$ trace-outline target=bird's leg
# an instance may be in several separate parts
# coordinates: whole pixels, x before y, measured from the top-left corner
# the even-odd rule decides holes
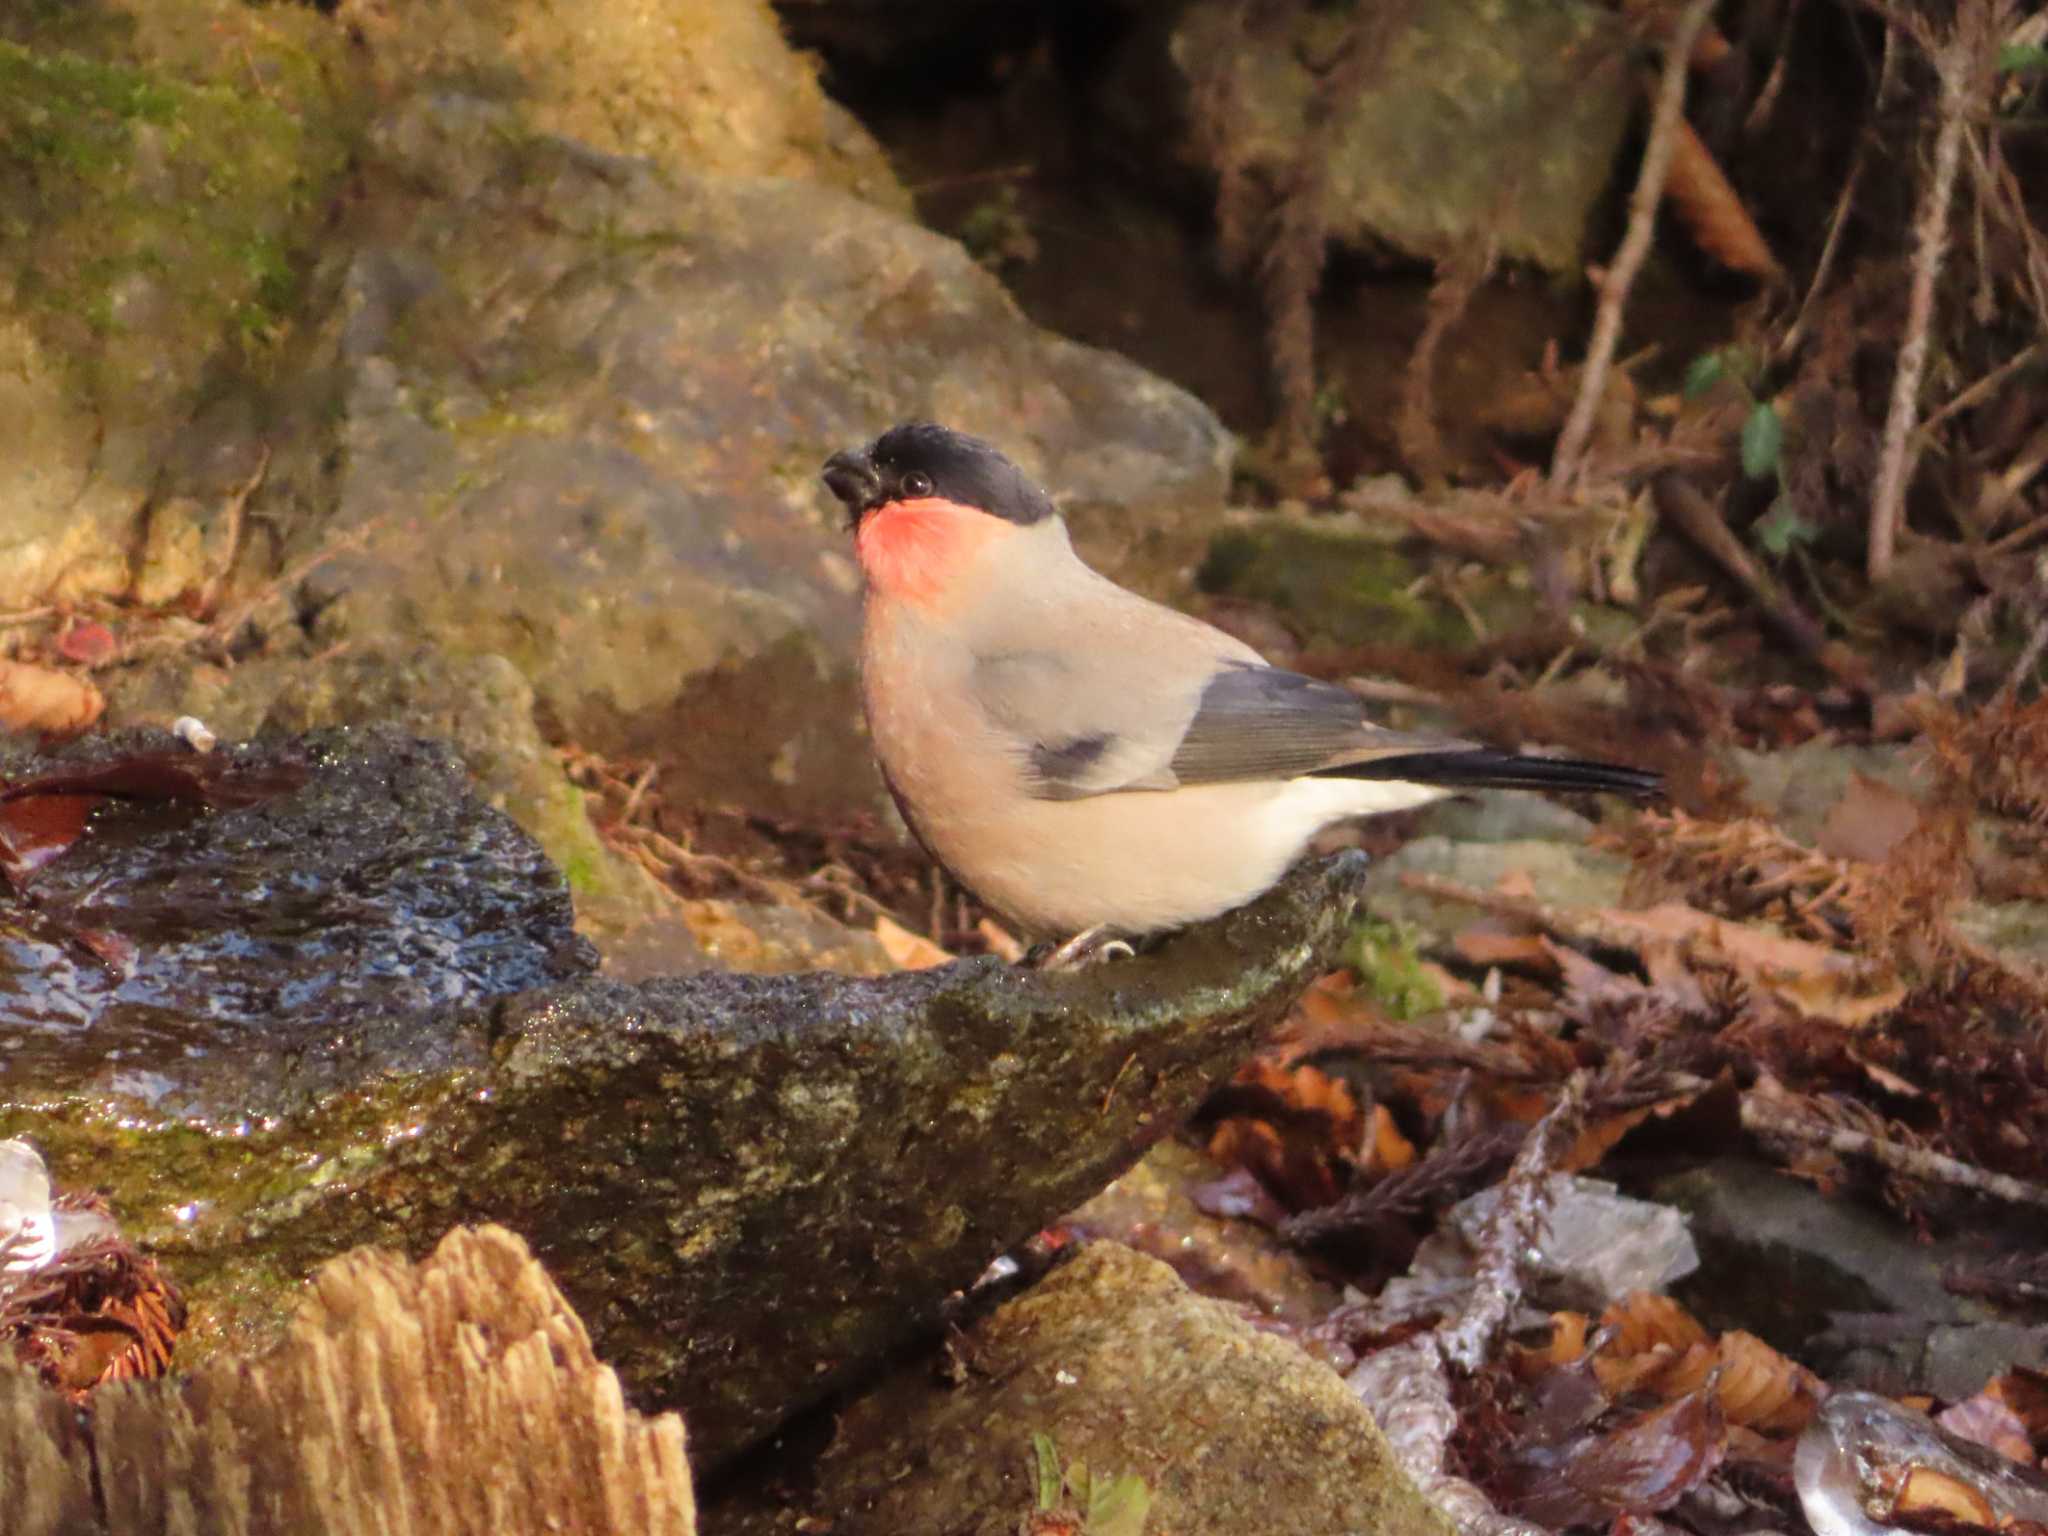
[[[1077,970],[1094,960],[1131,957],[1134,953],[1132,946],[1124,940],[1108,937],[1113,930],[1106,923],[1085,929],[1062,943],[1036,962],[1036,968],[1049,972],[1068,972]]]

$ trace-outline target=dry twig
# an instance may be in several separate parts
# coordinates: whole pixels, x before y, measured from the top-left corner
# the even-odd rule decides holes
[[[1930,47],[1922,26],[1915,26],[1916,40],[1928,47],[1939,81],[1939,121],[1930,171],[1915,224],[1915,245],[1905,333],[1898,357],[1869,516],[1866,573],[1874,585],[1890,578],[1903,517],[1906,489],[1916,457],[1914,437],[1920,388],[1928,354],[1935,291],[1947,251],[1950,209],[1968,119],[1979,92],[1973,87],[1980,75],[1983,45],[1974,22],[1984,18],[1996,0],[1965,0],[1946,39]]]
[[[225,551],[220,568],[207,577],[198,594],[198,614],[204,616],[212,613],[233,570],[240,543],[245,512],[248,503],[265,479],[272,457],[271,445],[264,443],[252,473],[229,493],[225,510],[226,522]]]
[[[1479,1368],[1522,1294],[1521,1263],[1540,1237],[1549,1201],[1548,1175],[1560,1153],[1577,1134],[1585,1105],[1588,1075],[1580,1071],[1564,1084],[1551,1108],[1527,1135],[1500,1187],[1502,1199],[1485,1229],[1475,1264],[1473,1292],[1465,1305],[1436,1329],[1436,1342],[1446,1362],[1470,1372]]]
[[[1681,475],[1673,471],[1658,476],[1652,485],[1660,512],[1704,553],[1750,592],[1769,624],[1808,657],[1820,657],[1826,646],[1826,634],[1820,624],[1803,611],[1750,555],[1730,529],[1713,503]]]
[[[1554,452],[1550,480],[1553,490],[1568,491],[1576,484],[1621,331],[1623,311],[1629,290],[1649,250],[1666,175],[1677,141],[1685,89],[1687,60],[1713,6],[1713,0],[1691,0],[1674,28],[1668,46],[1649,136],[1631,205],[1629,222],[1621,247],[1603,279],[1596,320],[1577,395]]]
[[[1860,1158],[1905,1178],[1967,1190],[2015,1204],[2048,1206],[2048,1188],[1974,1165],[1930,1149],[1908,1145],[1828,1121],[1824,1116],[1801,1109],[1793,1096],[1780,1089],[1767,1090],[1761,1085],[1741,1096],[1740,1122],[1745,1130],[1759,1138],[1822,1148],[1842,1155]]]

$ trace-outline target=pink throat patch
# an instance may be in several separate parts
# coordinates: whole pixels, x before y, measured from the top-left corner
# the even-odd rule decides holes
[[[925,608],[942,606],[950,586],[988,545],[1015,532],[1014,525],[989,514],[935,497],[890,503],[867,516],[860,525],[856,540],[859,558],[871,589],[879,595]]]

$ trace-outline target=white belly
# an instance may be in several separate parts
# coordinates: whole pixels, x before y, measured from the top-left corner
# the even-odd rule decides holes
[[[1329,779],[1198,786],[1164,791],[1129,791],[1070,801],[1024,800],[1005,815],[969,812],[965,819],[922,828],[938,857],[976,894],[1034,932],[1063,936],[1102,924],[1132,936],[1171,929],[1223,913],[1259,896],[1282,876],[1321,827],[1352,816],[1403,809],[1437,798],[1443,791],[1415,784]]]

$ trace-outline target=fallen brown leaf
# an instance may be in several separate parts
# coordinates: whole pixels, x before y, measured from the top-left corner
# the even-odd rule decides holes
[[[105,709],[105,700],[96,686],[87,679],[69,673],[31,663],[0,659],[0,728],[59,735],[80,732],[98,719]]]
[[[2033,1445],[2025,1423],[2012,1407],[1999,1396],[1995,1381],[1971,1397],[1955,1404],[1937,1416],[1935,1422],[1948,1431],[2023,1464],[2032,1465],[2034,1461]]]
[[[1535,968],[1547,974],[1556,972],[1557,962],[1552,947],[1538,934],[1511,934],[1483,928],[1467,928],[1454,937],[1453,946],[1460,959],[1475,967],[1511,966]]]
[[[1288,1070],[1259,1059],[1247,1064],[1217,1098],[1227,1111],[1209,1135],[1209,1156],[1227,1167],[1247,1167],[1294,1210],[1312,1210],[1335,1202],[1349,1179],[1349,1168],[1367,1142],[1367,1120],[1345,1082],[1307,1065]]]
[[[1602,1434],[1570,1446],[1538,1485],[1518,1501],[1517,1513],[1555,1527],[1599,1523],[1621,1513],[1648,1514],[1664,1510],[1706,1479],[1725,1456],[1725,1421],[1713,1393],[1693,1392]]]
[[[1982,1492],[1957,1478],[1926,1466],[1915,1466],[1909,1471],[1890,1512],[1890,1517],[1941,1515],[1976,1526],[1995,1527],[2001,1524],[1990,1502]]]
[[[1015,964],[1023,960],[1027,952],[1027,946],[1020,940],[990,918],[983,916],[976,925],[976,931],[981,937],[989,952],[1007,963]]]
[[[1817,851],[1824,855],[1869,863],[1881,863],[1903,839],[1919,826],[1922,808],[1913,797],[1858,772],[1831,809],[1816,841]]]
[[[93,621],[81,621],[72,625],[59,636],[56,645],[57,652],[65,659],[91,666],[101,665],[113,659],[119,651],[119,643],[115,635],[106,625]]]
[[[1780,275],[1780,266],[1739,196],[1707,146],[1681,117],[1677,122],[1664,191],[1667,203],[1703,250],[1729,268],[1767,281]]]
[[[91,811],[106,797],[90,794],[27,795],[0,802],[0,875],[18,888],[38,870],[65,852],[84,831]]]
[[[1663,1344],[1679,1351],[1711,1341],[1708,1332],[1680,1303],[1662,1293],[1638,1290],[1609,1305],[1601,1317],[1601,1328],[1615,1330],[1607,1350],[1602,1352],[1620,1356],[1633,1355]]]
[[[877,918],[873,932],[888,959],[900,970],[921,970],[949,963],[955,957],[934,942],[903,927],[885,915]]]
[[[1717,1387],[1721,1407],[1729,1422],[1769,1434],[1795,1434],[1804,1429],[1828,1389],[1809,1369],[1784,1356],[1755,1335],[1735,1329],[1721,1335],[1715,1355],[1721,1372]]]

